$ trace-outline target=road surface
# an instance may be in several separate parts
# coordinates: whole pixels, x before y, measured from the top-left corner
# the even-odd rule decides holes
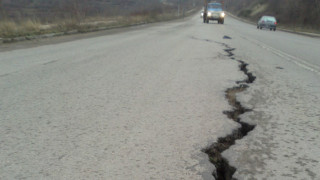
[[[255,82],[245,92],[241,93],[238,97],[242,104],[248,108],[255,110],[242,116],[242,120],[257,125],[255,129],[229,149],[223,153],[237,170],[234,176],[239,179],[319,179],[320,175],[318,169],[320,169],[320,132],[320,50],[320,39],[293,34],[279,31],[271,32],[268,30],[257,30],[255,26],[243,23],[230,18],[228,24],[225,28],[230,27],[228,33],[234,36],[234,40],[230,43],[232,47],[237,48],[234,52],[238,59],[242,59],[249,64],[248,69],[257,77]]]
[[[97,33],[56,38],[32,42],[0,45],[0,151],[0,179],[213,179],[212,172],[216,169],[208,160],[207,155],[201,151],[240,126],[228,118],[221,112],[232,109],[225,98],[225,90],[235,86],[247,77],[239,69],[237,60],[241,60],[249,64],[248,68],[258,79],[244,92],[237,95],[242,105],[254,110],[241,116],[242,120],[256,125],[255,129],[223,154],[237,170],[233,177],[240,179],[319,179],[320,159],[320,143],[319,139],[320,121],[320,39],[312,38],[278,31],[274,32],[257,30],[254,26],[227,17],[223,26],[216,23],[204,24],[197,14],[189,19],[125,29],[110,33]],[[225,51],[226,45],[233,49],[235,60],[230,59]],[[227,35],[232,39],[223,39]]]

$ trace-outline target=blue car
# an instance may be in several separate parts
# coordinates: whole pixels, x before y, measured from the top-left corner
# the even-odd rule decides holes
[[[258,22],[257,25],[257,29],[259,29],[266,28],[271,30],[276,31],[277,23],[277,21],[275,17],[271,16],[262,16]]]

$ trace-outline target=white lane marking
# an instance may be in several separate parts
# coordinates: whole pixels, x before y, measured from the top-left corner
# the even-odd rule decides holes
[[[291,55],[282,51],[276,49],[269,46],[262,42],[261,41],[245,37],[241,37],[261,47],[262,48],[267,50],[283,58],[288,61],[293,63],[305,69],[315,73],[319,75],[320,75],[320,67],[316,65],[310,63],[305,60],[299,58]]]

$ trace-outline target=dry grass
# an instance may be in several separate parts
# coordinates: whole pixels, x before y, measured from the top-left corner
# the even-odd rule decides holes
[[[129,16],[127,17],[119,16],[111,18],[97,17],[92,17],[85,19],[81,22],[75,19],[65,19],[57,21],[51,24],[42,24],[38,21],[32,20],[27,20],[20,23],[15,22],[6,20],[7,21],[0,21],[0,38],[11,38],[23,36],[38,35],[47,33],[62,32],[66,32],[76,30],[79,32],[87,32],[96,29],[100,27],[119,27],[131,25],[139,23],[154,22],[151,17],[145,16]]]
[[[51,30],[55,30],[63,32],[71,30],[78,29],[80,28],[80,22],[79,22],[75,19],[65,19],[60,21],[56,24],[51,26]]]
[[[38,35],[49,33],[57,33],[73,31],[82,32],[87,32],[96,30],[102,27],[105,28],[117,27],[121,27],[145,23],[149,23],[168,20],[178,18],[177,13],[147,13],[145,14],[140,14],[124,16],[104,17],[99,16],[97,17],[88,17],[80,21],[77,19],[67,19],[59,20],[55,22],[50,24],[40,23],[40,21],[34,20],[29,19],[19,23],[12,21],[0,21],[0,38],[11,38],[27,36]]]
[[[19,23],[12,21],[5,20],[0,22],[0,37],[13,37],[31,35],[37,33],[39,33],[41,29],[40,27],[41,25],[38,21],[32,20],[28,20],[24,22],[20,23]]]
[[[11,35],[15,34],[15,33],[17,30],[17,24],[13,22],[9,21],[3,21],[1,22],[0,23],[0,37],[7,37]]]
[[[40,29],[41,23],[39,21],[33,20],[29,20],[25,21],[25,22],[21,24],[20,29],[21,31],[24,30],[28,32],[36,32],[40,31]]]

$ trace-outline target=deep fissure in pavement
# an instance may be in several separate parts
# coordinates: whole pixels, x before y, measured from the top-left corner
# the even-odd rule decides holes
[[[217,142],[216,142],[206,149],[202,150],[209,155],[210,161],[214,164],[216,168],[216,172],[213,172],[212,174],[216,180],[234,180],[233,175],[236,171],[235,167],[230,166],[228,160],[221,155],[222,152],[226,150],[231,146],[235,144],[235,141],[241,139],[245,136],[256,127],[245,122],[241,122],[240,115],[252,110],[243,107],[239,101],[237,101],[236,96],[237,93],[244,91],[249,87],[248,84],[253,83],[256,78],[252,73],[248,72],[247,68],[248,64],[243,61],[239,60],[238,61],[240,64],[238,68],[248,76],[245,80],[237,82],[238,86],[232,88],[226,89],[226,98],[231,106],[233,107],[233,111],[224,111],[223,113],[227,115],[231,119],[236,122],[242,126],[240,128],[236,129],[230,134],[225,137],[219,138]],[[228,49],[223,50],[229,55],[227,55],[230,59],[234,59],[233,55],[234,48],[231,48],[227,45],[223,43],[219,43],[223,45]]]

